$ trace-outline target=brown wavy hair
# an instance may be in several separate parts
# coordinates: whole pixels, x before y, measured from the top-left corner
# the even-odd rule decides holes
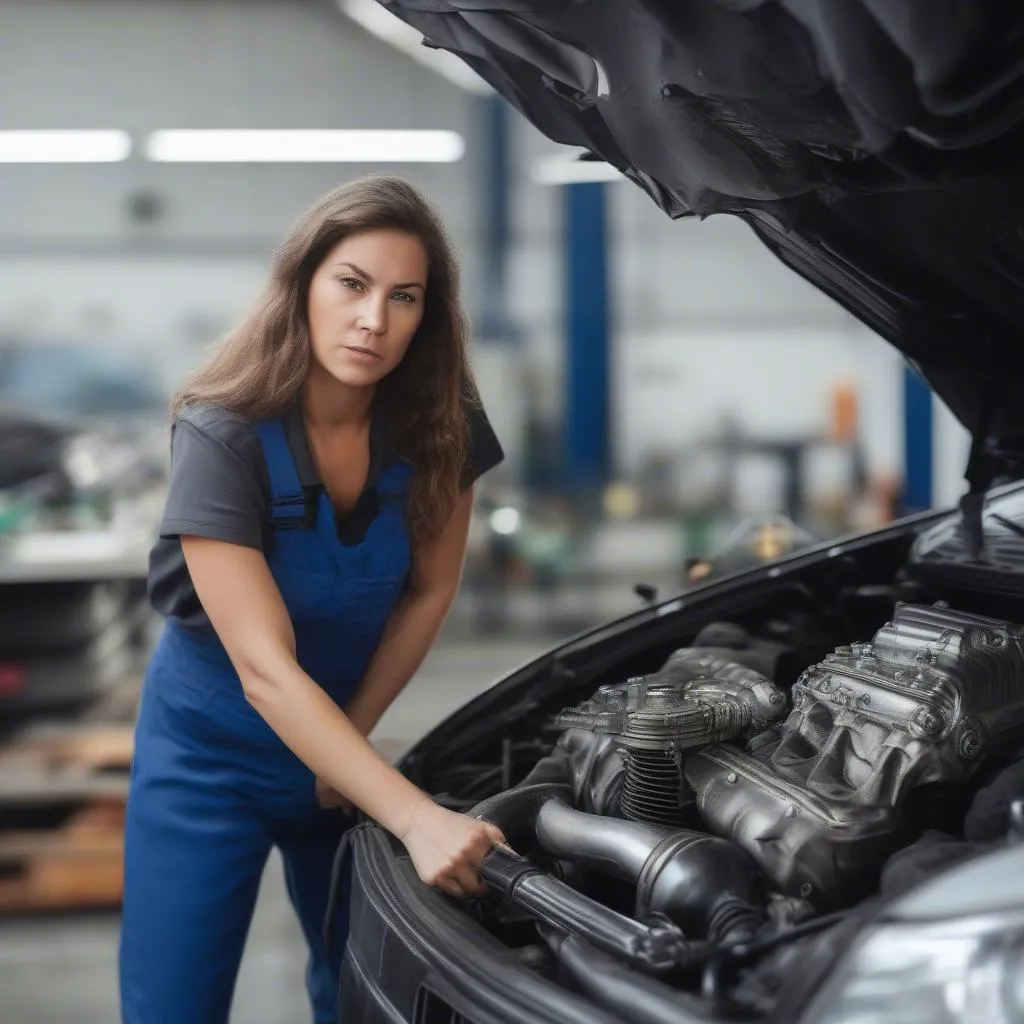
[[[175,414],[187,405],[216,404],[253,419],[281,417],[296,399],[310,368],[311,349],[307,313],[308,290],[315,270],[342,239],[362,232],[384,229],[400,230],[421,239],[428,257],[428,280],[422,321],[398,367],[378,383],[374,401],[383,407],[397,454],[411,462],[414,472],[405,514],[414,548],[436,536],[449,517],[461,490],[461,479],[469,457],[468,408],[480,402],[467,357],[468,323],[461,300],[459,263],[438,212],[415,185],[400,177],[378,175],[346,183],[321,198],[296,221],[275,254],[265,289],[246,317],[222,340],[211,359],[190,376],[171,404]]]

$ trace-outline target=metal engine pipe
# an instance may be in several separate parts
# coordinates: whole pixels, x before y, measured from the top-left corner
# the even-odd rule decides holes
[[[579,935],[592,944],[647,972],[657,973],[669,970],[687,961],[692,951],[678,927],[666,921],[649,925],[625,916],[580,893],[522,857],[494,847],[484,859],[481,869],[482,878],[489,886],[526,911],[543,924]],[[470,815],[499,826],[514,849],[525,849],[535,842],[535,824],[539,810],[553,799],[566,800],[571,797],[571,787],[557,783],[541,783],[512,789],[485,800],[470,811]]]
[[[758,865],[737,845],[717,837],[673,827],[613,819],[574,810],[557,796],[544,802],[536,816],[536,838],[552,854],[636,884],[636,916],[642,919],[657,911],[680,925],[689,938],[706,937],[715,944],[730,945],[752,939],[762,920]]]
[[[539,921],[560,930],[569,932],[647,972],[662,973],[687,962],[690,948],[679,929],[668,922],[648,925],[621,914],[578,892],[526,860],[494,847],[484,858],[481,868],[482,879],[490,886],[527,911]]]

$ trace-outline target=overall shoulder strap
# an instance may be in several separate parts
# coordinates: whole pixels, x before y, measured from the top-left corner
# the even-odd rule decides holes
[[[377,489],[381,500],[392,501],[404,501],[407,496],[412,479],[413,471],[411,464],[403,460],[395,460],[381,470],[377,483]]]
[[[272,524],[275,529],[295,529],[305,526],[307,519],[307,503],[299,478],[294,459],[290,450],[282,420],[255,421],[254,426],[263,451],[268,470],[270,483],[270,496],[269,511]]]

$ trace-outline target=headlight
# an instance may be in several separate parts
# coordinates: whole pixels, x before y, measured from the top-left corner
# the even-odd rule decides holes
[[[819,1024],[1022,1024],[1024,1020],[1024,909],[929,923],[884,924],[862,942],[827,986],[805,1020]]]

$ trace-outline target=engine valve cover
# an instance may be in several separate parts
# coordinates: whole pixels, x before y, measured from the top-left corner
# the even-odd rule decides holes
[[[580,729],[611,735],[626,754],[621,809],[624,816],[633,820],[672,824],[680,822],[683,807],[693,802],[693,795],[683,776],[682,765],[689,754],[718,741],[750,735],[784,716],[787,707],[784,693],[763,675],[706,649],[688,648],[676,651],[657,673],[600,688],[590,699],[557,715],[556,725],[565,729]]]
[[[901,808],[910,790],[923,784],[963,782],[972,775],[983,756],[1024,725],[1024,626],[936,607],[902,605],[871,642],[841,647],[804,673],[792,689],[792,710],[784,724],[752,741],[749,752],[727,744],[714,745],[686,760],[685,775],[694,792],[700,814],[712,830],[741,844],[782,892],[813,900],[819,907],[848,905],[873,887],[885,858],[901,843]]]
[[[675,651],[659,672],[600,688],[590,699],[557,715],[556,726],[563,728],[582,728],[615,735],[624,746],[637,750],[663,751],[667,750],[688,751],[759,730],[786,713],[786,695],[763,675],[698,647]]]

